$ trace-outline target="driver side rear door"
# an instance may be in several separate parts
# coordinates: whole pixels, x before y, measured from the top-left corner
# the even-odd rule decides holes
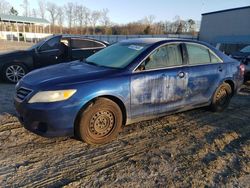
[[[71,59],[74,60],[85,59],[92,55],[98,51],[106,47],[106,45],[98,41],[93,40],[84,38],[85,39],[79,38],[71,38],[70,46],[71,48]]]

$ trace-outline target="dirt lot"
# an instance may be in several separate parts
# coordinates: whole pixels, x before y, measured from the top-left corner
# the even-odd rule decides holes
[[[62,186],[69,187],[98,187],[102,186],[109,187],[191,187],[216,187],[220,186],[227,187],[249,187],[250,183],[250,81],[242,90],[240,94],[234,97],[229,108],[224,113],[213,113],[204,109],[198,109],[132,125],[126,127],[116,140],[109,144],[93,147],[69,137],[49,139],[43,138],[27,131],[18,122],[12,102],[12,98],[14,91],[14,85],[0,83],[0,187],[58,187]]]
[[[241,94],[233,98],[230,107],[224,113],[213,113],[203,109],[198,109],[132,125],[126,127],[117,140],[105,145],[93,147],[72,138],[65,138],[46,139],[25,130],[16,119],[11,97],[14,91],[14,86],[0,83],[0,176],[0,186],[51,187],[64,186],[68,187],[101,186],[113,187],[118,186],[128,187],[155,186],[167,186],[182,187],[193,186],[197,187],[210,186],[248,187],[250,183],[250,83],[243,89]]]

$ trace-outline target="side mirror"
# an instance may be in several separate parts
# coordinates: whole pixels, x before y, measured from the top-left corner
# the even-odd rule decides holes
[[[36,47],[35,50],[36,53],[39,53],[39,47]]]
[[[137,71],[141,71],[145,70],[145,64],[143,62],[137,69]]]

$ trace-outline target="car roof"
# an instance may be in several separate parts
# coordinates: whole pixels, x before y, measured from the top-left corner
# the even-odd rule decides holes
[[[202,43],[197,41],[197,40],[184,39],[176,38],[136,38],[132,39],[128,39],[120,41],[120,43],[137,44],[143,44],[147,45],[148,43],[148,45],[153,44],[160,42],[170,42],[168,41],[175,42],[192,42],[199,43],[203,44]]]
[[[57,34],[53,35],[53,37],[58,36],[60,36],[64,38],[76,38],[90,40],[100,42],[104,44],[108,45],[110,44],[106,41],[98,40],[93,38],[80,35],[76,35],[64,34]]]

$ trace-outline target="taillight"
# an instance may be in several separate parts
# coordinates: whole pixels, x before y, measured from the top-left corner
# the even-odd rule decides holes
[[[243,75],[244,75],[245,71],[245,65],[243,64],[241,64],[239,68],[240,68],[240,74]]]

